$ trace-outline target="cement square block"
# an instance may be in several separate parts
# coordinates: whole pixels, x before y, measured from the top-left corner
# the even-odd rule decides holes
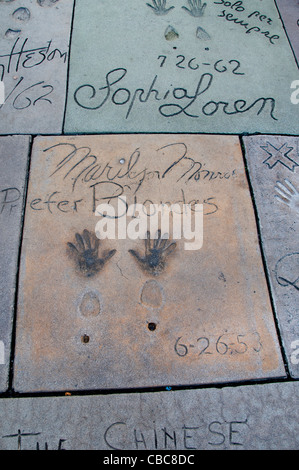
[[[73,0],[29,0],[25,2],[21,0],[15,0],[11,2],[0,2],[0,78],[4,83],[4,104],[0,103],[0,134],[37,134],[41,133],[46,134],[61,133],[64,115],[68,60],[70,30],[73,8]]]
[[[171,1],[164,2],[128,0],[124,6],[123,0],[87,0],[76,3],[70,63],[70,72],[66,118],[64,129],[66,133],[124,133],[128,132],[213,133],[223,133],[234,134],[259,132],[277,134],[299,134],[299,108],[291,103],[291,84],[299,78],[298,69],[275,4],[274,0],[244,0],[240,3],[221,0],[205,2]]]
[[[261,135],[257,136],[244,137],[247,163],[260,223],[261,237],[277,316],[290,371],[294,377],[299,378],[299,314],[298,310],[299,290],[299,246],[298,242],[299,226],[299,137]]]
[[[253,209],[247,182],[239,138],[235,136],[173,135],[106,135],[102,136],[72,136],[38,137],[34,140],[20,272],[14,387],[19,392],[60,390],[113,389],[237,381],[285,375],[262,264]],[[105,203],[114,208],[119,221],[109,238],[98,240],[94,230],[104,238],[106,220],[95,214],[96,208]],[[189,246],[188,224],[180,219],[189,206],[196,220],[196,245]],[[158,212],[153,203],[169,209],[169,227],[153,217]],[[175,234],[173,220],[177,223],[176,213],[186,231]],[[203,247],[199,236],[203,218]],[[124,235],[121,229],[123,220],[127,231]],[[144,226],[141,213],[146,213]],[[150,227],[151,240],[146,239]]]
[[[128,460],[117,461],[117,459],[134,457],[114,450],[124,451],[128,450],[165,451],[168,463],[169,453],[179,450],[185,451],[181,457],[190,457],[190,463],[197,462],[201,457],[195,450],[297,450],[299,445],[298,412],[298,392],[299,382],[295,382],[235,387],[228,387],[221,389],[210,388],[198,390],[187,390],[166,392],[89,396],[39,398],[21,398],[0,400],[0,450],[102,450],[111,451],[99,456],[103,463],[128,464]],[[138,468],[142,459],[147,459],[147,455],[142,453],[130,466]],[[153,465],[156,454],[152,451],[149,463]]]
[[[289,39],[293,50],[295,55],[297,59],[298,67],[299,65],[299,4],[298,0],[276,0],[277,5],[287,33]]]
[[[0,137],[0,261],[0,371],[0,391],[5,392],[8,387],[8,376],[10,361],[12,328],[14,313],[16,279],[18,266],[19,248],[24,205],[24,193],[28,161],[29,149],[29,137],[25,136]]]

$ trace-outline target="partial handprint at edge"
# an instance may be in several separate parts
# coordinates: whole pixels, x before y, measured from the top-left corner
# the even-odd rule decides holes
[[[299,213],[299,193],[292,183],[287,179],[285,179],[283,184],[278,181],[276,183],[275,189],[278,194],[278,196],[276,193],[275,197],[279,202],[284,204],[288,206],[293,210]]]

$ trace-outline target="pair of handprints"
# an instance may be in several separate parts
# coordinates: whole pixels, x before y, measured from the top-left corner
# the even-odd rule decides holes
[[[196,18],[203,17],[207,4],[202,2],[201,0],[188,0],[189,8],[183,5],[182,7],[188,14]],[[173,6],[167,7],[167,0],[152,0],[152,4],[148,3],[147,2],[147,6],[151,8],[154,13],[159,16],[166,15],[173,9],[176,8]],[[201,40],[205,41],[211,39],[210,35],[201,27],[198,27],[196,31],[196,37]],[[168,26],[168,27],[165,33],[165,39],[170,40],[176,39],[179,35],[176,31],[172,26]]]
[[[117,250],[104,251],[99,258],[99,250],[100,240],[92,233],[85,229],[82,235],[78,233],[75,234],[76,243],[67,242],[69,251],[75,262],[80,272],[86,277],[91,277],[101,271],[105,265],[115,254]],[[161,230],[158,230],[156,237],[153,241],[150,237],[150,232],[148,232],[145,241],[145,249],[143,254],[134,250],[129,250],[129,252],[135,259],[140,267],[146,272],[155,276],[164,271],[166,264],[166,259],[176,247],[176,242],[171,242],[161,234]]]
[[[203,5],[201,0],[188,0],[189,8],[185,7],[187,6],[182,6],[182,10],[183,9],[188,12],[188,14],[194,17],[202,17],[204,14],[205,9],[207,5],[206,3],[203,3]],[[169,6],[171,7],[167,8],[167,0],[152,0],[152,4],[148,3],[147,4],[154,12],[155,14],[160,16],[165,15],[167,15],[171,10],[175,8],[174,6]]]

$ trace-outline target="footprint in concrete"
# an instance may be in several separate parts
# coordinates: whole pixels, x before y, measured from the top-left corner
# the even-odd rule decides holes
[[[82,315],[82,316],[89,317],[93,317],[98,316],[101,312],[101,305],[99,295],[94,291],[87,291],[83,296],[81,302],[79,306],[79,310]]]
[[[21,30],[17,29],[13,29],[9,28],[6,32],[5,34],[5,38],[10,39],[14,39],[21,35]]]
[[[175,28],[169,25],[166,29],[164,35],[166,39],[166,40],[171,41],[176,40],[179,36],[178,32],[175,29]]]
[[[53,6],[60,0],[37,0],[37,2],[40,6],[45,7],[43,6],[49,7]]]
[[[164,300],[163,291],[163,287],[157,281],[153,280],[148,280],[144,285],[142,289],[141,296],[141,300],[142,304],[148,307],[155,309],[159,309],[162,305]]]
[[[204,41],[210,40],[211,38],[211,37],[203,28],[199,27],[198,27],[196,31],[196,36],[199,40]]]
[[[12,16],[14,20],[22,22],[28,22],[30,18],[31,15],[29,10],[28,9],[24,7],[20,7],[13,12]]]

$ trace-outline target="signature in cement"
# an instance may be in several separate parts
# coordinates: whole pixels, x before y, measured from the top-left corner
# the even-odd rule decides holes
[[[277,263],[275,267],[275,272],[277,281],[282,287],[286,287],[290,286],[294,288],[298,293],[299,289],[299,252],[295,253],[291,253],[286,255],[280,259]]]

